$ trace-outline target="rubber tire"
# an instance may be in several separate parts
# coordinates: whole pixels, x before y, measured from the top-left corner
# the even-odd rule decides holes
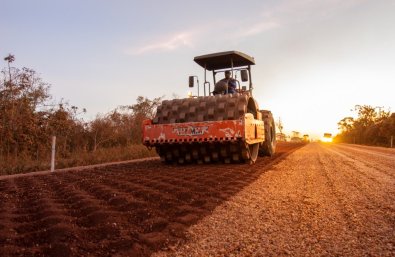
[[[259,150],[259,156],[267,156],[271,157],[275,154],[276,146],[276,136],[275,123],[271,112],[269,111],[262,111],[261,110],[264,123],[265,135],[265,141],[261,143]]]
[[[250,164],[252,164],[256,162],[257,158],[259,155],[259,143],[257,143],[255,144],[249,145],[250,157],[250,159],[248,160]]]

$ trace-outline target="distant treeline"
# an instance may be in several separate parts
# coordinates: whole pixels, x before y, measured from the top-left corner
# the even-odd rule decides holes
[[[141,145],[141,126],[143,119],[152,118],[161,98],[150,100],[140,96],[134,105],[122,106],[106,114],[97,116],[94,120],[86,122],[80,117],[86,110],[68,104],[63,101],[59,103],[53,103],[49,92],[50,85],[42,80],[34,70],[26,68],[19,69],[11,66],[12,62],[16,59],[10,54],[5,59],[7,66],[1,70],[0,79],[0,174],[21,172],[48,168],[51,146],[51,137],[56,135],[57,148],[56,152],[58,167],[87,164],[103,161],[119,160],[119,156],[110,155],[123,153],[124,158],[147,156],[147,151]],[[131,155],[125,155],[125,151],[131,151]],[[106,158],[99,159],[96,154]],[[68,163],[61,161],[69,159]],[[104,149],[110,149],[107,153]]]
[[[338,124],[341,133],[335,137],[335,142],[341,142],[372,145],[385,146],[389,146],[393,136],[394,140],[395,145],[395,113],[383,110],[383,107],[373,107],[369,105],[356,105],[354,110],[358,112],[358,116],[355,120],[353,117],[344,117]]]

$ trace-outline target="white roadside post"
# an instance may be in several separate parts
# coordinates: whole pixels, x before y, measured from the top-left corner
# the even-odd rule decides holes
[[[53,136],[52,139],[52,146],[51,161],[51,172],[54,172],[55,168],[55,157],[56,141],[56,136]]]

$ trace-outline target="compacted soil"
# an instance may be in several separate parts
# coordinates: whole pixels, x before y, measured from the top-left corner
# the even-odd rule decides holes
[[[215,209],[213,213],[189,228],[186,242],[168,251],[155,252],[154,256],[395,256],[395,149],[329,144],[328,145],[312,143],[294,152],[281,162],[269,168],[256,179]]]
[[[50,173],[44,172],[34,174],[0,177],[0,256],[147,256],[155,253],[164,255],[172,254],[185,243],[192,244],[188,230],[193,225],[203,221],[219,208],[258,181],[266,180],[265,173],[283,161],[288,162],[285,158],[303,144],[278,144],[277,154],[272,158],[260,158],[254,165],[240,164],[181,165],[163,165],[158,159],[116,164]],[[204,252],[192,252],[197,255],[205,256],[205,248],[195,245],[196,249],[200,248]],[[277,170],[270,173],[283,174],[289,174],[288,170]],[[393,218],[393,209],[388,209],[386,217]],[[278,188],[282,187],[282,181],[278,181]],[[181,249],[180,255],[189,251]]]

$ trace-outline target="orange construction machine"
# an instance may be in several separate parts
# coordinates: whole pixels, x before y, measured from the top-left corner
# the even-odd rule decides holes
[[[255,64],[254,58],[243,53],[235,51],[229,51],[194,57],[194,61],[204,68],[203,96],[199,95],[201,90],[197,79],[197,95],[182,99],[166,100],[158,107],[156,115],[153,120],[144,120],[143,125],[143,144],[149,147],[154,147],[162,160],[167,163],[206,163],[222,161],[226,163],[235,162],[241,162],[254,163],[258,156],[272,156],[275,151],[276,141],[274,120],[270,111],[260,110],[256,101],[252,96],[251,66]],[[212,71],[214,90],[211,92],[211,84],[207,80],[207,71]],[[189,76],[189,87],[195,87],[195,76]],[[217,74],[224,74],[224,78],[217,82]],[[241,82],[237,80],[237,74],[240,74]]]

